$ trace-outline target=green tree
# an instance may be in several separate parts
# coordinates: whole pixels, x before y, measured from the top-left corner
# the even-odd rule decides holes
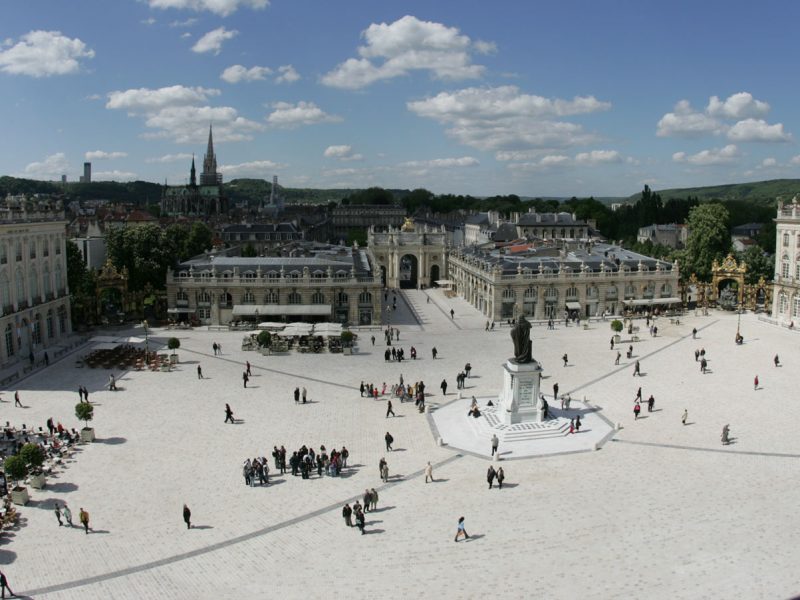
[[[754,245],[749,247],[744,251],[737,254],[737,261],[747,263],[747,269],[745,277],[746,284],[756,284],[762,276],[766,282],[772,281],[775,267],[773,256],[765,253],[760,247]]]
[[[252,244],[248,242],[241,250],[241,257],[257,257],[258,254],[255,248]]]
[[[185,244],[183,257],[187,259],[202,253],[207,250],[211,249],[213,240],[213,231],[206,224],[199,222],[195,222],[192,226]]]
[[[69,289],[74,293],[82,289],[87,275],[87,269],[77,244],[71,240],[66,240],[66,247],[67,278]]]
[[[155,289],[164,289],[167,269],[175,264],[180,255],[174,245],[168,241],[164,232],[157,224],[146,224],[144,225],[122,228],[113,228],[106,232],[108,255],[118,269],[127,268],[129,275],[129,289],[136,291],[143,290],[148,283]]]
[[[731,245],[729,230],[729,214],[726,208],[718,203],[707,203],[691,208],[688,219],[689,234],[685,250],[682,254],[685,261],[681,269],[683,275],[687,277],[694,273],[702,280],[710,280],[712,263],[715,259],[720,260],[729,252]]]

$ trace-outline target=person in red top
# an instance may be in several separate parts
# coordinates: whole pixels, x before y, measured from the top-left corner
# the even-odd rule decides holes
[[[641,410],[641,407],[639,402],[637,401],[634,406],[634,411],[635,419],[638,419],[639,414]]]
[[[756,374],[754,381],[754,389],[757,390],[759,385],[759,380],[757,375]]]

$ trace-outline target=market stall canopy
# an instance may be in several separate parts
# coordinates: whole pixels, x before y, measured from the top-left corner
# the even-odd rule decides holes
[[[231,313],[235,316],[249,316],[262,315],[266,316],[283,315],[310,315],[317,316],[330,315],[332,308],[328,305],[286,305],[271,304],[267,305],[235,305]]]
[[[661,298],[641,299],[637,299],[625,300],[623,304],[627,305],[637,306],[644,305],[674,304],[682,302],[680,298],[675,298],[671,297],[669,298]]]
[[[276,335],[283,337],[306,336],[311,334],[312,328],[312,324],[304,323],[290,323],[281,331],[276,333]]]
[[[569,301],[571,302],[566,302],[566,308],[570,310],[580,310],[581,306],[579,302],[575,302]]]
[[[314,325],[313,333],[316,335],[328,337],[333,337],[340,336],[343,329],[341,324],[337,323],[318,323]]]
[[[279,331],[285,328],[286,324],[278,322],[262,322],[257,325],[258,329],[274,331]]]

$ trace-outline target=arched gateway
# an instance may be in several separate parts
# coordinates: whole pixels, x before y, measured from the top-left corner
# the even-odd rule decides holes
[[[447,257],[448,253],[447,234],[444,228],[435,228],[424,225],[416,225],[408,218],[400,229],[390,227],[387,231],[376,231],[373,226],[368,233],[368,245],[379,267],[385,275],[385,285],[389,288],[404,288],[419,289],[432,286],[436,281],[431,278],[447,273]]]

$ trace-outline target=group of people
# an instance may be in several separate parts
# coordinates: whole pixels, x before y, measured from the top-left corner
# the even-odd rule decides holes
[[[345,504],[342,510],[342,514],[345,520],[346,526],[353,527],[353,517],[355,517],[355,525],[360,531],[362,535],[365,534],[365,512],[358,500],[357,500],[351,509],[349,503]],[[369,502],[365,499],[365,507]],[[376,496],[376,503],[377,501],[377,492],[375,492]]]
[[[394,361],[401,362],[405,359],[404,349],[392,347],[391,350],[387,347],[384,353],[384,357],[386,362]],[[412,348],[411,355],[413,360],[416,358],[416,350]]]

